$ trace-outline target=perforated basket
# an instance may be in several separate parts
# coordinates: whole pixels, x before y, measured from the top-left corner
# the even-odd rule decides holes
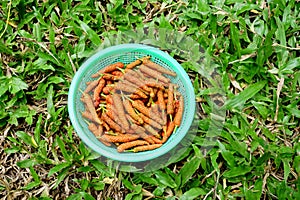
[[[156,158],[165,154],[178,145],[188,132],[194,117],[195,109],[195,98],[193,86],[187,74],[177,61],[169,55],[158,49],[146,45],[134,44],[123,44],[121,45],[113,46],[100,51],[95,54],[83,63],[73,78],[68,95],[68,108],[70,119],[75,130],[78,135],[85,144],[94,151],[110,159],[126,162],[142,162]],[[84,109],[84,105],[80,100],[81,95],[82,95],[80,91],[84,91],[87,82],[92,80],[91,75],[108,65],[117,62],[123,62],[125,65],[138,59],[145,56],[151,56],[151,60],[156,63],[177,73],[176,77],[167,76],[174,83],[179,84],[179,92],[184,96],[184,111],[181,125],[172,135],[167,142],[157,149],[149,151],[136,153],[127,152],[123,153],[118,153],[115,147],[108,147],[103,144],[88,130],[88,126],[81,115],[81,113]]]

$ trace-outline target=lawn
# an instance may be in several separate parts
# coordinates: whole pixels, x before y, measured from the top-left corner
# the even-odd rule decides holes
[[[300,195],[300,97],[300,4],[298,0],[251,1],[241,0],[214,1],[202,0],[189,1],[185,0],[173,1],[136,0],[130,1],[119,0],[101,1],[86,0],[82,1],[28,0],[1,0],[0,6],[0,199],[70,199],[166,199],[170,200],[209,199],[297,199]],[[170,158],[163,167],[154,171],[145,171],[140,173],[126,172],[107,165],[99,160],[99,156],[87,148],[78,137],[72,126],[68,115],[67,104],[68,92],[72,79],[82,63],[96,51],[114,45],[124,43],[140,43],[154,46],[168,53],[180,63],[191,78],[196,96],[197,112],[195,118],[196,128],[190,131],[194,139],[179,156]]]

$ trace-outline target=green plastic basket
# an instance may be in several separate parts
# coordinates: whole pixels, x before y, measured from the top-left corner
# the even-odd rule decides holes
[[[73,126],[77,134],[86,145],[94,151],[110,159],[125,162],[142,162],[162,156],[178,145],[188,132],[194,117],[196,104],[195,101],[194,89],[188,76],[184,70],[176,60],[166,53],[156,48],[150,46],[138,44],[123,44],[121,45],[113,46],[100,51],[95,54],[83,63],[73,78],[68,95],[68,109],[70,118]],[[168,76],[172,82],[179,85],[179,90],[184,98],[184,111],[181,125],[172,135],[167,142],[157,149],[149,151],[134,153],[130,152],[122,153],[117,152],[116,147],[108,147],[103,144],[88,130],[88,126],[81,115],[81,113],[84,109],[84,104],[80,101],[81,93],[86,87],[86,82],[91,81],[92,80],[91,75],[95,73],[100,69],[110,64],[117,62],[122,62],[126,64],[145,56],[151,56],[151,60],[160,65],[176,72],[177,76],[175,77]]]

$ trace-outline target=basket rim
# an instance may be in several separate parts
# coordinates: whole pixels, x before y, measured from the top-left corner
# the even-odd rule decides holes
[[[150,54],[159,55],[159,57],[162,57],[173,65],[169,67],[176,69],[184,79],[190,81],[186,81],[187,90],[186,91],[186,95],[190,97],[189,101],[192,101],[192,105],[188,109],[188,115],[194,116],[195,112],[196,105],[195,98],[194,89],[190,79],[185,71],[182,67],[173,57],[157,48],[151,46],[140,44],[122,44],[118,45],[112,46],[99,51],[82,63],[79,69],[76,73],[71,83],[68,95],[68,110],[70,119],[76,133],[83,142],[92,150],[110,159],[123,162],[143,162],[149,160],[151,160],[166,154],[179,144],[186,135],[192,123],[192,120],[188,121],[184,121],[185,125],[183,131],[182,129],[182,134],[177,135],[177,137],[171,141],[162,145],[160,148],[153,150],[144,152],[132,153],[117,153],[110,151],[111,147],[107,147],[97,140],[97,142],[91,140],[91,138],[86,135],[84,129],[80,125],[79,121],[77,117],[76,106],[75,102],[76,96],[76,92],[78,91],[80,82],[82,78],[82,73],[90,69],[94,62],[98,62],[105,58],[109,54],[118,52],[122,51],[129,52],[141,50],[146,51]],[[99,142],[103,145],[99,146]]]

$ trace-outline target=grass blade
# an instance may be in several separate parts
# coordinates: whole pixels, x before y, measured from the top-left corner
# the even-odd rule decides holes
[[[179,176],[180,174],[182,179],[181,182],[181,186],[184,186],[196,171],[199,167],[202,160],[201,158],[194,156],[192,159],[185,163],[179,172]]]
[[[230,109],[237,108],[242,105],[248,100],[250,99],[262,89],[263,89],[267,81],[261,81],[256,83],[252,85],[251,85],[237,95],[230,99],[226,101],[223,107],[230,110]]]
[[[49,170],[48,177],[49,177],[58,172],[61,171],[61,170],[66,168],[70,166],[72,164],[68,162],[64,162],[59,164],[58,164],[54,167]]]
[[[223,175],[225,178],[231,178],[247,174],[248,173],[252,170],[253,167],[249,166],[237,166],[239,167],[235,167],[225,172]]]
[[[201,195],[206,195],[207,193],[204,189],[197,187],[193,188],[192,188],[184,193],[180,198],[179,200],[191,200],[195,199]]]

